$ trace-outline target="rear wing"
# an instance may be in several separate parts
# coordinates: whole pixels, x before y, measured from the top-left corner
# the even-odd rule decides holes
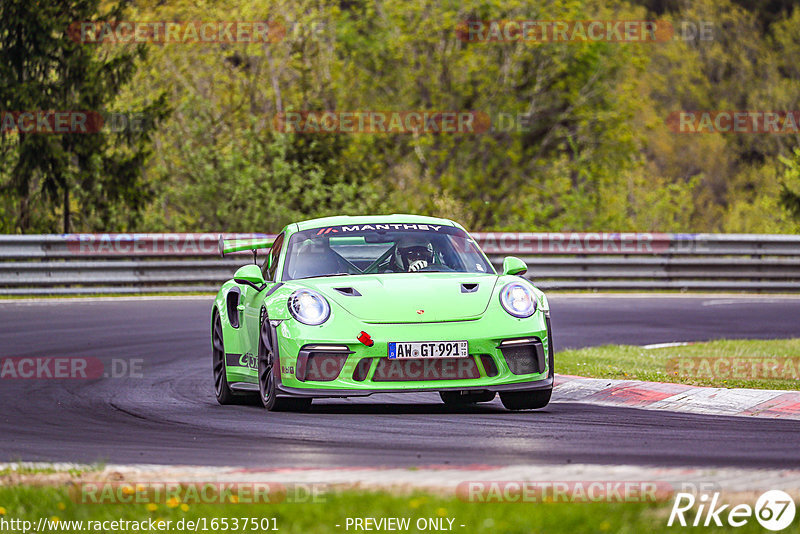
[[[238,239],[225,239],[220,234],[218,247],[221,256],[223,257],[228,254],[245,251],[252,251],[254,262],[257,260],[257,251],[261,249],[270,249],[274,241],[274,237],[260,238]]]

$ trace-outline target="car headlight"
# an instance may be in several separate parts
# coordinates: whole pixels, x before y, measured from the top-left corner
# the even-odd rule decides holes
[[[320,294],[314,291],[307,289],[301,289],[293,292],[288,301],[288,308],[292,316],[301,323],[314,326],[324,323],[330,315],[330,307],[326,299]]]
[[[537,302],[536,297],[531,289],[520,283],[516,282],[512,282],[503,287],[500,293],[500,301],[504,309],[513,316],[520,318],[525,318],[529,317],[535,313],[537,308]]]

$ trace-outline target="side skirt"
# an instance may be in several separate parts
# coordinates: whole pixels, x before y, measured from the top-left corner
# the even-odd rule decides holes
[[[258,384],[241,382],[236,382],[234,383],[230,383],[229,386],[231,390],[239,392],[252,392],[259,393],[259,388]]]

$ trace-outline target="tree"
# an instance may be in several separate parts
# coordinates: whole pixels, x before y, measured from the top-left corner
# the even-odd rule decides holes
[[[4,189],[15,198],[14,221],[7,225],[16,231],[55,231],[58,225],[55,213],[61,210],[61,227],[65,233],[74,228],[73,220],[79,215],[80,227],[129,227],[150,195],[141,180],[142,169],[149,154],[150,137],[156,125],[168,113],[164,95],[136,110],[124,110],[124,117],[138,117],[136,127],[113,132],[105,126],[96,132],[89,125],[89,133],[0,132],[0,149],[7,171],[3,184]],[[145,57],[145,45],[121,48],[81,42],[70,33],[70,24],[91,21],[113,21],[123,19],[123,9],[121,4],[100,15],[101,0],[55,0],[48,2],[32,2],[25,0],[3,0],[0,4],[0,109],[9,112],[83,112],[96,127],[100,122],[91,120],[110,110],[116,96],[133,75],[137,61]]]

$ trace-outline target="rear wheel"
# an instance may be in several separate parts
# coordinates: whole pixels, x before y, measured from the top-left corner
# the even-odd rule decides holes
[[[486,391],[474,392],[448,391],[441,391],[439,394],[442,400],[446,405],[455,406],[462,406],[482,402],[490,402],[495,398],[496,394],[495,392]]]
[[[212,329],[212,357],[215,393],[216,399],[220,405],[236,404],[238,400],[230,388],[227,379],[225,364],[225,354],[223,332],[221,322],[219,315],[215,313]]]
[[[543,408],[549,403],[551,396],[552,388],[542,390],[513,392],[500,392],[501,401],[504,407],[510,410],[538,409]]]

